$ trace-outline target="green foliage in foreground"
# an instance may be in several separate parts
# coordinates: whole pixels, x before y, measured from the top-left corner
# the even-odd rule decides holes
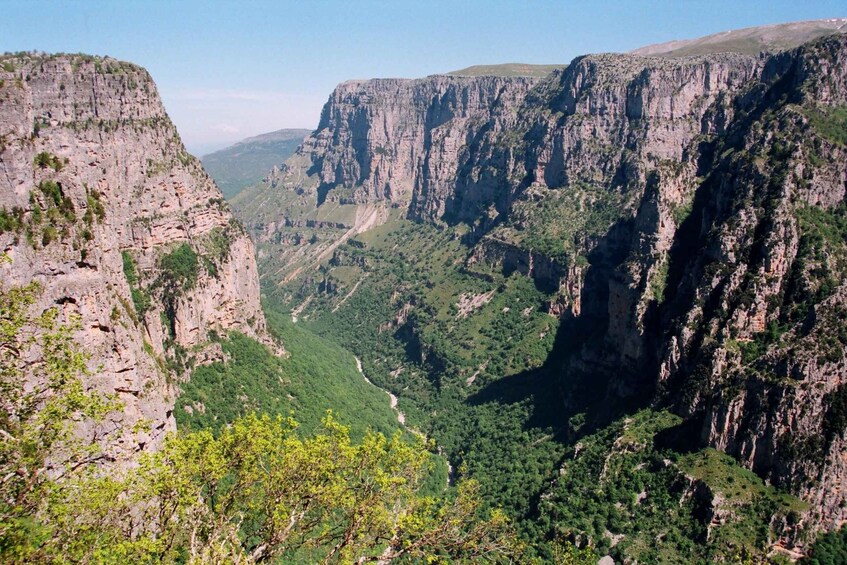
[[[55,309],[34,317],[30,313],[39,289],[36,284],[0,291],[0,428],[0,563],[164,563],[351,562],[505,562],[520,559],[523,551],[502,511],[483,511],[476,482],[460,483],[454,496],[435,498],[419,493],[432,459],[425,445],[396,433],[390,438],[368,430],[360,442],[351,441],[349,430],[327,413],[320,431],[305,438],[296,433],[294,420],[250,414],[215,432],[204,430],[167,436],[160,451],[141,456],[138,466],[110,474],[94,464],[100,451],[94,439],[72,431],[89,428],[120,407],[114,400],[84,388],[80,377],[86,374],[86,357],[71,339],[74,327],[58,324]]]
[[[207,430],[168,437],[160,452],[143,457],[140,466],[122,478],[86,477],[59,490],[43,513],[52,527],[51,540],[37,549],[39,557],[112,563],[145,562],[227,563],[287,562],[336,563],[421,560],[463,562],[508,560],[522,553],[502,512],[482,514],[475,482],[463,483],[453,498],[441,500],[416,494],[430,457],[422,443],[410,444],[397,433],[390,440],[381,434],[368,433],[359,444],[351,442],[348,429],[327,415],[322,432],[303,440],[295,432],[295,421],[251,415],[238,420],[215,436]]]
[[[433,498],[417,494],[430,459],[422,443],[409,443],[397,433],[390,440],[381,434],[368,433],[359,444],[351,441],[348,429],[327,415],[322,431],[303,440],[297,435],[295,421],[251,415],[238,420],[215,436],[208,430],[169,436],[160,452],[142,456],[139,466],[118,477],[90,472],[69,474],[60,482],[43,481],[49,488],[44,498],[28,513],[17,517],[38,535],[9,536],[5,520],[0,541],[0,557],[4,562],[191,563],[325,562],[330,563],[411,561],[446,562],[510,561],[524,552],[501,511],[482,512],[476,482],[462,483],[452,498]]]
[[[0,562],[37,561],[38,549],[52,534],[51,527],[37,517],[57,492],[57,486],[48,476],[65,476],[88,466],[101,455],[98,447],[73,434],[74,426],[82,420],[95,424],[120,406],[113,398],[86,391],[78,376],[86,374],[86,359],[70,338],[76,326],[59,324],[57,310],[50,309],[33,316],[30,311],[41,289],[35,282],[26,286],[0,290],[0,437]]]

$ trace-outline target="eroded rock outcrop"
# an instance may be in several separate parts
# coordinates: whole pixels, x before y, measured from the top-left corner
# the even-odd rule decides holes
[[[385,79],[346,82],[337,87],[324,108],[318,129],[305,141],[302,151],[311,157],[311,172],[319,177],[318,201],[335,198],[357,203],[384,200],[409,209],[415,217],[440,218],[454,195],[454,186],[462,156],[483,132],[502,132],[514,123],[514,111],[538,79],[528,78],[434,76],[419,80]]]
[[[258,278],[251,241],[231,215],[217,188],[196,160],[187,153],[158,96],[153,81],[144,69],[108,58],[22,55],[4,57],[0,78],[0,201],[4,222],[0,245],[12,262],[0,265],[4,287],[36,280],[43,286],[37,308],[59,307],[65,321],[77,316],[82,326],[74,337],[90,356],[91,384],[118,397],[126,408],[106,424],[122,431],[119,441],[106,447],[118,459],[157,444],[163,433],[174,428],[173,407],[177,376],[174,367],[201,353],[212,330],[222,333],[234,329],[265,340],[265,321],[259,305]]]

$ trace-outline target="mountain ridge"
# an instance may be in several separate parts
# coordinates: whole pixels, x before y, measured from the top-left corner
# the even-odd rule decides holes
[[[280,165],[293,154],[305,138],[312,131],[304,129],[282,129],[247,138],[223,149],[205,155],[200,159],[204,167],[221,190],[225,198],[231,198],[245,187],[259,182],[271,167]]]
[[[677,57],[729,51],[753,55],[766,51],[784,50],[794,48],[804,43],[829,34],[847,32],[847,18],[833,18],[827,19],[766,25],[721,32],[693,39],[673,40],[641,47],[631,51],[632,54],[651,56],[666,56]]]
[[[286,141],[299,139],[301,134],[305,137],[313,130],[302,128],[283,128],[281,129],[249,137],[239,141],[220,151],[226,150],[227,149],[258,142]],[[201,160],[209,155],[219,152],[218,151],[202,156]]]

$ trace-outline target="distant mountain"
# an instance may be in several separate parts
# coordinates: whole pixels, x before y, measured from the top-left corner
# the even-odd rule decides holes
[[[489,76],[512,77],[536,77],[541,78],[545,77],[555,70],[565,67],[565,64],[540,65],[533,64],[509,63],[508,64],[486,65],[475,65],[462,69],[446,73],[447,75],[456,76]]]
[[[245,139],[227,148],[206,155],[200,159],[208,174],[214,179],[225,198],[229,199],[245,187],[259,182],[274,165],[279,165],[292,155],[310,131],[306,129],[283,129]]]
[[[835,33],[847,33],[847,18],[832,18],[834,19],[817,20],[753,27],[723,32],[691,40],[678,40],[646,46],[630,52],[639,55],[655,55],[675,57],[723,52],[734,52],[755,55],[763,51],[775,51],[793,48],[814,39]]]

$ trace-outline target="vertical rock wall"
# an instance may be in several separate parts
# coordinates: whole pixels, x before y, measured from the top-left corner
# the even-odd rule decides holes
[[[181,350],[203,359],[210,331],[236,330],[265,339],[265,324],[259,303],[258,279],[251,241],[232,217],[219,192],[195,158],[187,153],[164,109],[149,74],[139,67],[107,58],[21,55],[4,57],[0,78],[0,208],[21,221],[0,235],[0,247],[12,260],[0,267],[4,287],[36,280],[43,286],[37,308],[59,307],[66,321],[78,316],[82,327],[74,337],[90,356],[91,384],[105,392],[116,393],[126,408],[106,425],[122,430],[120,439],[108,447],[116,459],[156,445],[163,433],[174,428],[173,403],[178,377],[165,361]],[[161,259],[184,245],[197,255],[188,280],[179,279],[168,287]],[[124,270],[127,261],[134,267],[136,301]],[[148,423],[147,430],[132,431],[136,423]]]

